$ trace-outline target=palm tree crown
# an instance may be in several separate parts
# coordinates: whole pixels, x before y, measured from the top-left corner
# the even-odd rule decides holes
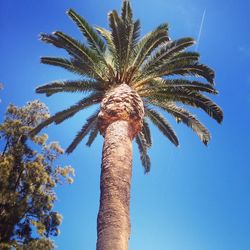
[[[150,160],[146,150],[152,145],[148,119],[175,145],[179,144],[176,134],[159,110],[165,111],[174,117],[177,122],[182,122],[193,130],[205,145],[210,141],[210,133],[195,116],[177,104],[182,104],[202,109],[220,124],[223,117],[222,109],[202,93],[218,94],[214,87],[214,71],[208,67],[199,63],[199,53],[185,50],[190,46],[194,45],[195,41],[191,38],[187,37],[175,40],[171,40],[168,35],[168,24],[163,23],[140,39],[140,24],[139,20],[134,21],[131,7],[128,0],[124,0],[122,5],[121,16],[114,10],[108,14],[109,26],[110,30],[99,27],[93,27],[81,16],[71,9],[67,13],[83,34],[85,41],[81,42],[59,31],[48,34],[41,34],[41,40],[67,51],[70,58],[52,57],[41,57],[42,63],[61,67],[79,75],[82,79],[71,81],[56,81],[36,88],[36,93],[44,93],[48,96],[61,92],[80,92],[86,94],[79,102],[68,108],[55,114],[45,121],[32,131],[32,136],[46,126],[54,122],[58,124],[71,117],[78,112],[95,104],[102,102],[103,98],[115,87],[122,84],[126,84],[139,94],[143,102],[145,112],[142,129],[136,136],[136,142],[139,147],[142,163],[147,173],[150,169]],[[100,108],[94,114],[89,117],[68,148],[66,152],[71,153],[84,137],[88,135],[87,145],[90,146],[96,137],[99,131],[98,116]],[[206,81],[196,81],[193,77],[202,78]]]

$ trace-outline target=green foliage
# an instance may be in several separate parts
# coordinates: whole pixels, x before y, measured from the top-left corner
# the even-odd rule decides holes
[[[95,113],[88,118],[86,122],[81,129],[77,134],[75,138],[69,146],[66,151],[67,153],[71,153],[87,134],[93,129],[94,129],[96,124],[97,124],[98,118],[98,114],[100,110],[98,109]],[[92,139],[90,137],[90,142],[87,143],[90,144],[91,144]]]
[[[33,239],[28,242],[29,243],[23,244],[18,244],[17,242],[13,241],[10,243],[0,243],[0,249],[3,250],[8,250],[12,249],[21,250],[50,250],[55,248],[54,243],[50,240],[46,238],[43,238],[39,239]]]
[[[55,236],[59,234],[58,227],[62,220],[62,216],[53,210],[53,206],[56,199],[56,195],[54,191],[55,186],[66,182],[72,183],[73,168],[70,166],[54,166],[57,159],[64,152],[57,142],[47,142],[48,136],[44,134],[38,136],[34,136],[31,141],[27,140],[27,136],[30,131],[39,124],[50,117],[47,107],[42,103],[38,101],[33,101],[20,108],[11,104],[7,110],[4,121],[0,126],[0,138],[2,147],[0,150],[0,249],[11,249],[13,246],[17,249],[25,249],[29,250],[34,249],[53,249],[53,242],[49,240],[49,236]]]
[[[77,81],[63,81],[53,82],[37,88],[37,93],[43,93],[49,96],[61,92],[86,92],[90,95],[68,109],[57,113],[32,131],[32,137],[52,122],[57,124],[71,117],[85,108],[101,102],[106,93],[119,84],[126,83],[140,95],[144,103],[145,109],[145,116],[151,120],[170,141],[178,146],[178,140],[173,130],[164,117],[154,110],[158,107],[169,113],[177,120],[191,128],[198,136],[205,145],[209,142],[210,136],[208,131],[193,114],[186,110],[185,106],[200,108],[219,123],[223,121],[223,113],[220,107],[202,93],[217,94],[214,85],[215,72],[210,68],[199,62],[199,53],[186,50],[196,43],[193,38],[187,37],[171,40],[168,35],[168,23],[163,23],[140,39],[140,20],[134,20],[133,13],[129,0],[123,0],[121,14],[114,10],[108,13],[109,30],[99,27],[93,27],[80,15],[71,9],[67,13],[71,19],[77,26],[84,37],[84,41],[78,41],[63,33],[58,31],[51,34],[41,34],[41,40],[64,50],[69,53],[69,58],[62,58],[42,57],[41,62],[47,64],[61,67],[79,75],[84,78]],[[141,155],[142,162],[146,172],[150,169],[150,162],[147,155],[147,151],[151,144],[150,130],[148,125],[144,120],[144,127],[136,139]],[[87,145],[90,146],[98,134],[98,123],[83,124],[82,131],[78,133],[68,149],[68,153],[72,152],[84,137],[88,135]],[[200,80],[193,80],[194,76]],[[184,107],[177,106],[182,103]]]
[[[140,154],[140,156],[143,166],[145,170],[145,173],[148,173],[150,170],[150,164],[151,166],[149,155],[148,157],[147,151],[149,147],[143,133],[141,132],[139,132],[135,139],[136,139],[136,143],[137,143]]]

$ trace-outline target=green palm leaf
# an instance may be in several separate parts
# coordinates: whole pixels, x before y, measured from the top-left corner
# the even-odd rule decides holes
[[[73,73],[79,74],[84,76],[88,73],[86,71],[81,68],[75,66],[72,62],[73,61],[68,60],[64,58],[52,57],[41,57],[40,61],[42,62],[40,63],[46,64],[63,68]]]
[[[123,1],[121,18],[124,24],[125,30],[125,37],[124,41],[127,43],[125,45],[126,49],[124,61],[123,63],[124,63],[123,73],[121,77],[121,82],[126,82],[127,78],[128,80],[127,74],[127,70],[132,57],[131,56],[137,44],[140,33],[140,21],[138,20],[134,22],[133,21],[133,15],[129,0],[125,0]]]
[[[80,63],[84,64],[84,68],[87,68],[89,73],[95,78],[103,80],[103,78],[101,68],[100,59],[96,53],[88,48],[78,41],[65,34],[62,32],[56,31],[51,35],[41,34],[41,40],[47,43],[52,43],[54,46],[65,49],[74,59],[74,60],[78,60]]]
[[[146,139],[144,137],[143,133],[139,132],[141,133],[138,133],[135,139],[136,139],[136,143],[137,143],[140,154],[140,158],[146,174],[147,173],[151,170],[150,169],[151,164],[150,159],[147,153],[147,148],[148,150]]]
[[[151,135],[149,126],[145,118],[143,120],[143,126],[141,132],[143,135],[146,141],[148,147],[151,147],[152,143]]]
[[[89,137],[87,142],[86,145],[90,147],[94,141],[98,134],[99,133],[98,122],[96,122],[96,124],[92,126],[91,132],[89,133]]]
[[[97,111],[87,119],[86,123],[84,124],[82,128],[77,134],[75,138],[66,150],[66,153],[72,153],[77,146],[90,131],[91,131],[92,127],[96,125],[98,117],[98,114],[100,110]]]
[[[161,108],[166,111],[170,114],[175,118],[177,122],[181,122],[183,123],[192,129],[198,136],[202,142],[206,145],[210,140],[210,136],[209,132],[203,124],[199,122],[199,120],[192,114],[186,110],[180,107],[179,107],[173,103],[165,102],[159,102],[155,101],[154,104],[155,105]]]
[[[194,91],[201,91],[213,94],[217,94],[218,92],[210,84],[206,84],[198,81],[194,81],[183,79],[179,79],[167,80],[163,79],[162,81],[166,86],[168,88],[183,88]]]
[[[178,139],[174,131],[164,117],[160,115],[157,111],[153,110],[148,107],[145,108],[146,114],[146,116],[152,121],[154,125],[156,125],[161,132],[176,146],[180,145],[179,144]]]
[[[133,21],[133,14],[130,4],[129,0],[123,0],[121,15],[123,22],[132,23]]]
[[[132,57],[133,63],[132,61],[131,67],[133,68],[133,72],[131,75],[131,79],[133,78],[132,77],[143,63],[158,46],[162,44],[167,42],[169,40],[168,35],[168,26],[167,24],[163,24],[159,26],[153,31],[144,36],[137,45],[134,50],[134,56]]]
[[[111,35],[112,39],[115,49],[116,58],[116,62],[115,66],[118,74],[118,81],[120,81],[124,68],[124,61],[126,57],[127,49],[126,28],[124,23],[115,10],[111,11],[108,16],[109,20],[109,24],[111,31]]]
[[[41,86],[36,89],[36,93],[44,93],[47,95],[45,96],[50,96],[56,93],[65,92],[72,92],[72,93],[76,92],[80,92],[84,93],[92,91],[100,91],[104,90],[104,86],[103,83],[94,81],[92,80],[78,80],[74,81],[58,81],[54,82]]]
[[[150,58],[149,59],[146,64],[142,70],[143,71],[145,71],[151,68],[152,69],[156,66],[167,60],[171,58],[175,55],[177,54],[177,55],[186,48],[193,45],[195,42],[192,38],[186,37],[188,38],[182,38],[174,41],[170,41],[167,43],[159,47],[159,50]],[[196,58],[199,57],[199,54],[194,52],[191,52],[196,55]],[[188,53],[192,53],[190,52],[185,52]]]
[[[150,81],[148,84],[144,82],[144,86],[138,90],[138,94],[139,92],[143,97],[146,93],[146,95],[150,95],[150,93],[154,93],[154,91],[159,92],[163,91],[167,91],[169,90],[170,92],[175,89],[177,90],[180,89],[185,89],[193,91],[201,91],[213,94],[217,94],[218,93],[210,84],[206,84],[198,81],[194,81],[183,79],[174,79],[168,80],[160,78],[154,78],[156,79]]]
[[[54,122],[57,124],[58,124],[71,117],[77,113],[78,112],[88,107],[98,103],[102,100],[102,94],[100,93],[95,93],[83,99],[74,105],[69,108],[62,111],[58,112],[54,115],[49,118],[40,124],[30,132],[30,136],[32,136],[32,137],[39,133],[43,128]]]
[[[186,65],[164,65],[164,66],[160,71],[159,76],[181,75],[187,76],[204,77],[209,83],[214,84],[214,79],[215,75],[213,70],[210,68],[202,64],[194,63],[196,64]]]
[[[72,20],[74,21],[81,31],[86,39],[87,39],[88,43],[92,49],[94,49],[99,55],[103,56],[104,53],[106,49],[106,45],[105,44],[96,32],[88,23],[85,19],[78,14],[72,9],[68,9],[67,13]]]
[[[107,30],[104,28],[100,27],[96,27],[96,29],[105,40],[107,44],[108,50],[106,50],[106,54],[105,52],[107,62],[108,62],[114,67],[112,68],[116,68],[118,67],[116,49],[114,44],[113,41],[111,32]]]
[[[207,114],[213,118],[219,123],[221,123],[223,119],[223,113],[221,109],[221,108],[208,98],[201,94],[197,92],[186,90],[188,89],[175,89],[170,92],[171,91],[156,91],[154,95],[152,92],[149,96],[148,94],[147,100],[150,104],[151,100],[153,101],[155,100],[166,101],[172,101],[181,102],[184,104],[189,105],[193,107],[197,107],[203,109]]]

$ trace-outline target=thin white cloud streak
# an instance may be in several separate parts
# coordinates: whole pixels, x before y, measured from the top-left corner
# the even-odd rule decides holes
[[[200,38],[201,36],[204,23],[206,12],[206,8],[203,13],[202,19],[201,22],[199,31],[197,39],[196,51],[198,51],[199,41],[200,43]]]

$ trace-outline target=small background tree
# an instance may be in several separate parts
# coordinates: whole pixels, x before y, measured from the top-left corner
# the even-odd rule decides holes
[[[58,227],[62,220],[62,216],[53,210],[53,206],[56,199],[56,195],[54,189],[57,184],[67,182],[71,183],[73,178],[69,177],[74,174],[72,166],[55,166],[55,162],[59,155],[63,154],[64,152],[57,142],[47,143],[48,136],[44,134],[36,136],[30,142],[26,136],[30,130],[49,117],[49,113],[47,107],[42,103],[38,101],[34,101],[21,108],[11,105],[8,107],[4,121],[0,126],[0,228],[0,249],[9,249],[13,248],[20,249],[43,249],[45,250],[54,248],[53,242],[49,238],[49,236],[57,236],[59,232]]]

